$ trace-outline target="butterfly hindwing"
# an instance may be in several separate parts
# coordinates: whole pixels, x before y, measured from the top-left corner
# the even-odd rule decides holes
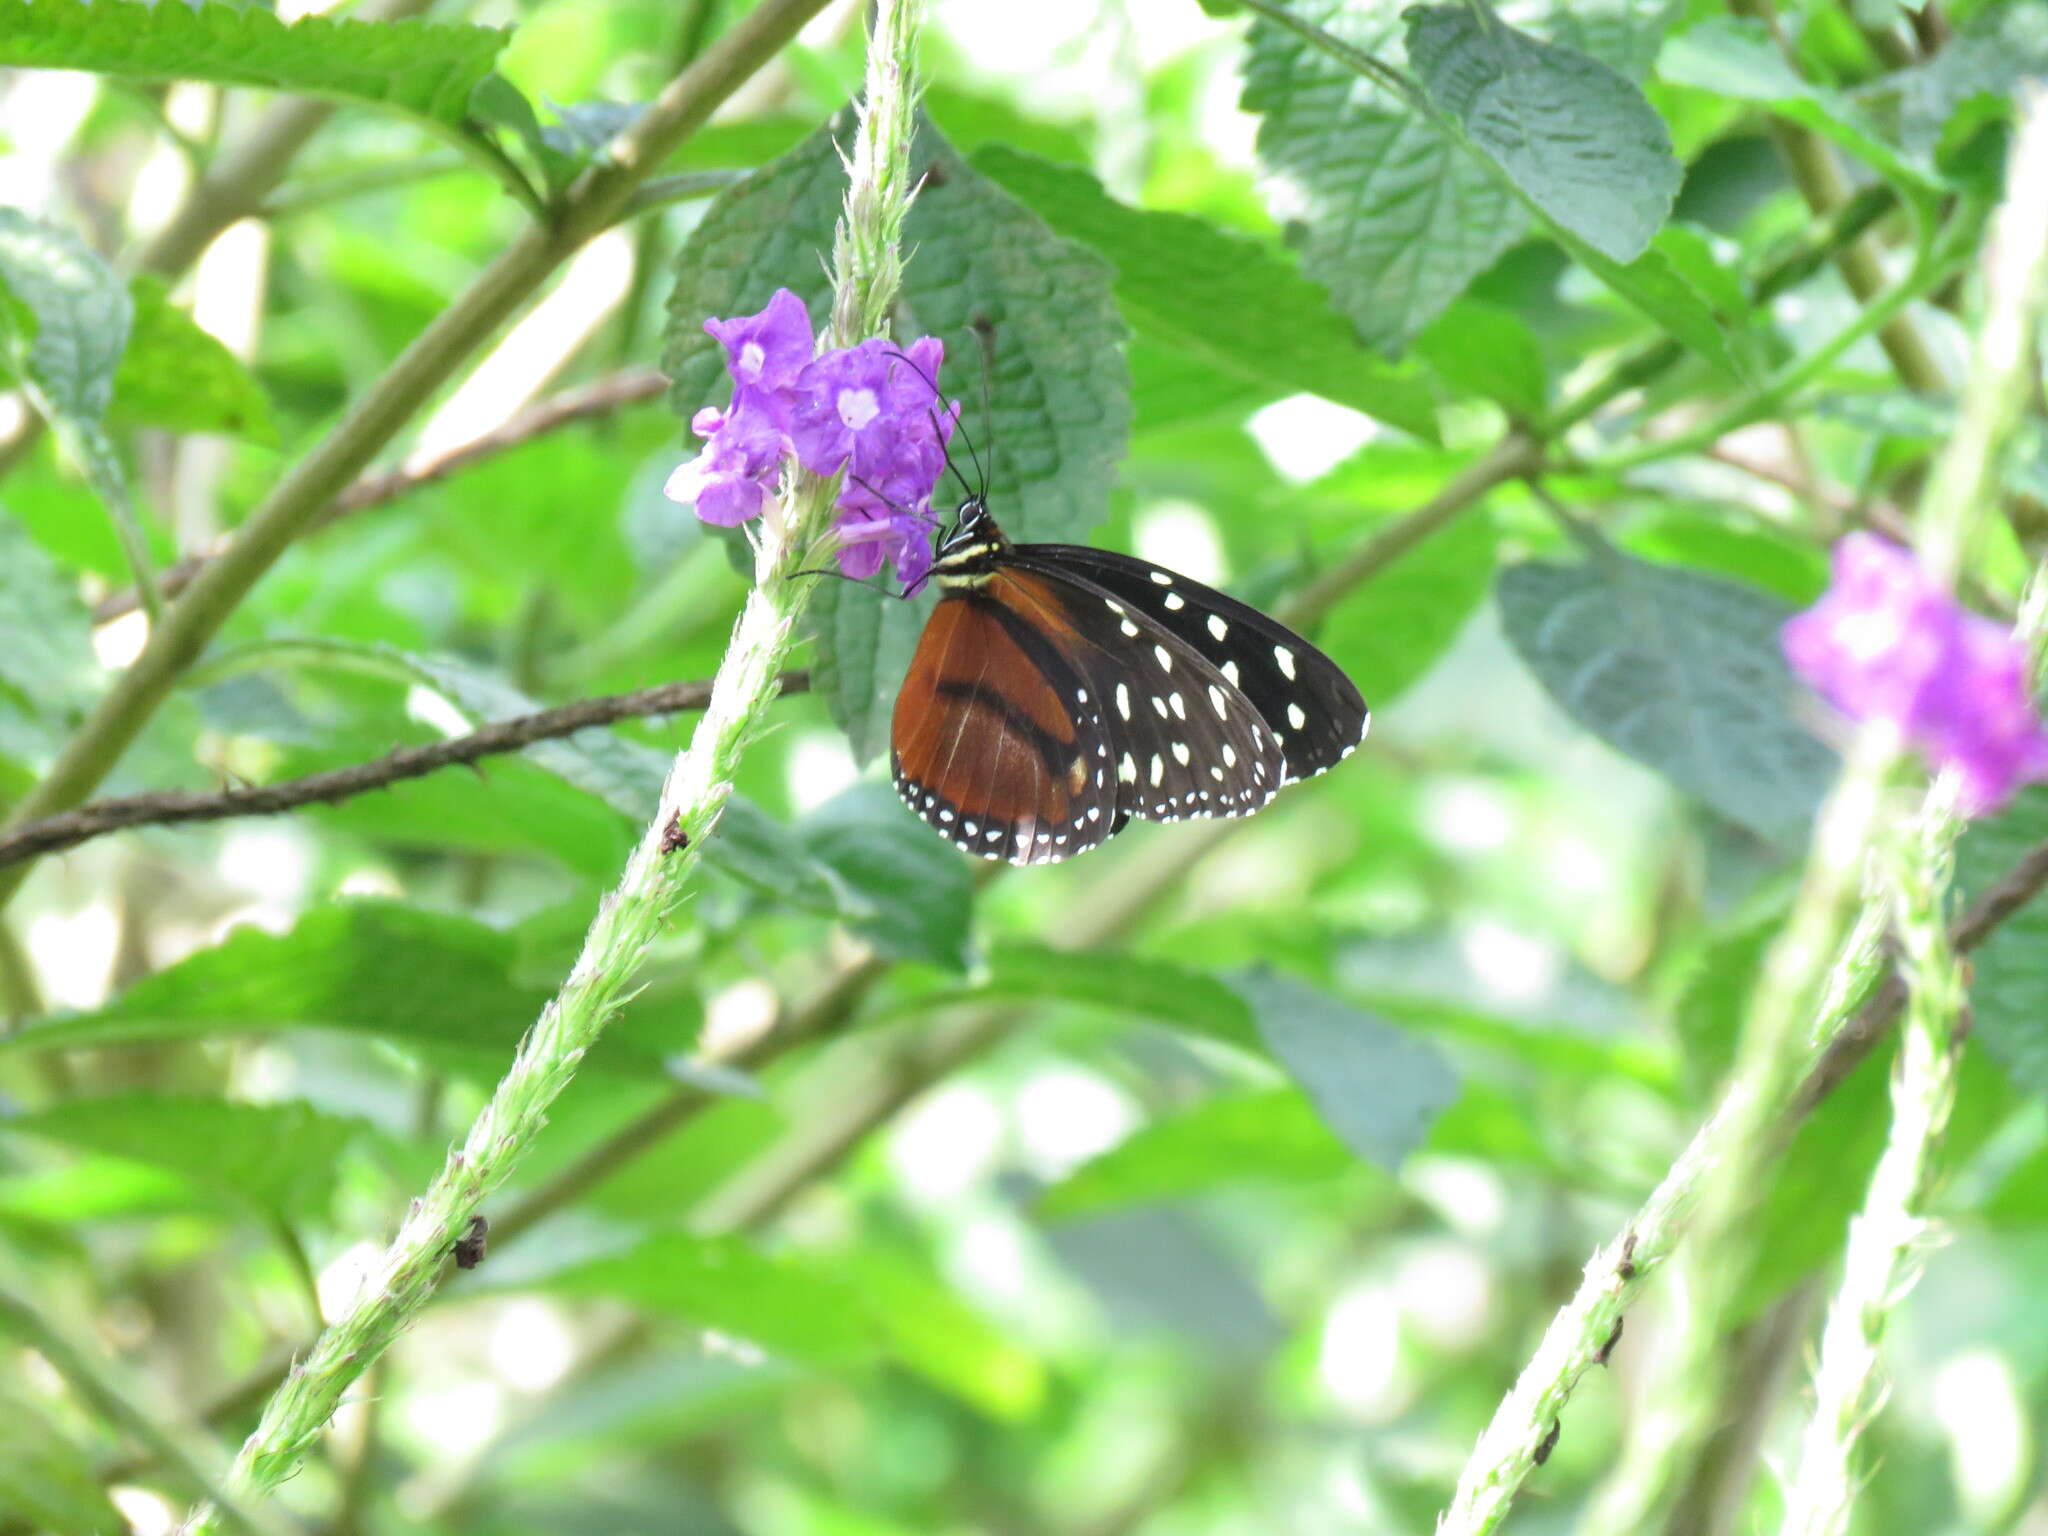
[[[1051,862],[1095,846],[1121,825],[1109,738],[1084,675],[1055,636],[1048,637],[994,590],[950,590],[927,622],[897,700],[892,729],[892,765],[898,793],[914,811],[962,850],[1015,863]]]
[[[1278,738],[1241,692],[1186,642],[1113,594],[1065,570],[1047,570],[1019,559],[993,577],[985,590],[1055,642],[1082,683],[1084,706],[1106,733],[1119,815],[1165,822],[1198,817],[1248,815],[1268,802],[1281,784],[1285,761]]]
[[[1173,634],[1244,694],[1280,739],[1286,762],[1283,784],[1316,775],[1348,756],[1364,737],[1370,714],[1355,685],[1327,656],[1292,630],[1242,602],[1142,559],[1085,546],[1035,544],[1014,546],[1010,555],[1022,567],[1087,582]]]

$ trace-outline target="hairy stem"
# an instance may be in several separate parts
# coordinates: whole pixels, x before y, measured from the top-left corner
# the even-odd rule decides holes
[[[1955,823],[1937,794],[1937,804],[1900,841],[1888,879],[1907,997],[1903,1040],[1893,1082],[1891,1128],[1861,1210],[1851,1223],[1841,1279],[1828,1313],[1815,1380],[1816,1404],[1787,1494],[1783,1530],[1793,1536],[1836,1536],[1847,1530],[1860,1479],[1855,1463],[1856,1443],[1878,1396],[1881,1344],[1887,1321],[1913,1284],[1915,1259],[1927,1230],[1926,1199],[1955,1090],[1957,1034],[1966,1004],[1966,983],[1942,923]],[[1995,224],[1987,258],[1987,305],[1976,338],[1957,428],[1938,461],[1923,499],[1917,542],[1921,561],[1937,579],[1952,584],[1961,568],[1977,510],[1990,496],[2000,453],[2022,416],[2044,302],[2048,302],[2048,102],[2036,96],[2029,104],[2009,161],[2007,200]],[[2038,647],[2040,575],[2035,592],[2022,607],[2022,639]]]
[[[504,1180],[545,1124],[546,1112],[631,990],[645,952],[663,927],[726,801],[739,756],[761,728],[810,586],[792,577],[829,511],[830,486],[813,476],[798,476],[794,490],[765,517],[756,545],[756,583],[742,611],[691,743],[672,768],[655,814],[612,894],[601,903],[570,976],[527,1035],[491,1099],[368,1275],[353,1305],[325,1331],[270,1401],[230,1472],[233,1489],[265,1494],[287,1476],[327,1422],[345,1391],[413,1321],[432,1293],[446,1257],[486,1194]],[[845,212],[836,244],[836,301],[828,344],[845,344],[886,318],[901,270],[895,242],[908,201],[918,0],[881,0],[877,12]],[[202,1506],[185,1526],[189,1536],[217,1528],[215,1509]]]

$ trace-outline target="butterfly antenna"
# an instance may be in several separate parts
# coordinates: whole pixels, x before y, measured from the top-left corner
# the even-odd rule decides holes
[[[916,362],[899,349],[891,349],[889,354],[905,363],[931,390],[934,403],[929,410],[936,438],[947,468],[970,497],[977,493],[958,469],[946,446],[946,438],[939,421],[938,405],[943,402],[943,395],[934,378]],[[977,471],[977,477],[981,482],[981,495],[986,493],[986,477],[971,437],[962,429],[961,435]]]
[[[994,324],[986,314],[976,314],[972,323],[980,347],[982,360],[982,387],[984,411],[984,436],[990,447],[990,463],[994,464],[996,460],[993,422],[991,381],[994,363]],[[988,489],[986,475],[983,474],[982,494],[985,500]]]

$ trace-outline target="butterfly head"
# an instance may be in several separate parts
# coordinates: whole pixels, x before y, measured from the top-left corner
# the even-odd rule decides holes
[[[975,586],[987,581],[1008,542],[990,514],[984,498],[976,494],[962,502],[936,550],[931,576],[943,586]]]

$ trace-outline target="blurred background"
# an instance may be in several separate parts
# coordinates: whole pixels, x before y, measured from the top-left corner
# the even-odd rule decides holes
[[[332,1533],[741,1532],[751,1536],[1172,1536],[1428,1530],[1476,1436],[1595,1246],[1613,1236],[1704,1115],[1799,850],[1691,798],[1572,721],[1517,656],[1490,595],[1500,567],[1572,549],[1543,507],[1510,485],[1343,597],[1316,632],[1375,706],[1365,749],[1246,824],[1131,828],[1098,854],[983,882],[906,817],[814,693],[785,697],[740,775],[749,819],[656,948],[644,989],[562,1100],[513,1186],[490,1200],[491,1250],[363,1382],[282,1501],[289,1520]],[[693,715],[626,722],[282,817],[124,831],[43,859],[0,928],[0,1276],[53,1333],[0,1338],[0,1531],[170,1531],[195,1489],[60,1357],[68,1339],[141,1414],[232,1449],[293,1351],[344,1304],[560,979]],[[569,397],[569,418],[339,518],[285,555],[117,770],[105,794],[272,783],[466,733],[480,720],[712,674],[745,588],[727,548],[658,489],[690,445],[656,378],[675,263],[717,188],[801,143],[859,87],[859,8],[835,0],[666,167],[692,189],[594,239],[407,433],[391,463],[417,465]],[[171,304],[218,344],[190,369],[116,390],[114,421],[159,562],[209,550],[527,222],[519,201],[444,138],[401,118],[345,107],[325,114],[251,210],[160,271]],[[1441,442],[1230,370],[1130,318],[1131,439],[1093,538],[1273,607],[1435,494],[1501,434],[1518,396],[1555,401],[1600,375],[1646,328],[1548,243],[1511,246],[1412,353]],[[1895,1330],[1859,1531],[2047,1532],[2037,1432],[2048,1403],[2048,1125],[2037,1096],[1971,1055],[1941,1187],[1946,1230]],[[1088,170],[1124,204],[1190,215],[1281,254],[1288,179],[1259,172],[1242,21],[1171,0],[933,6],[925,107],[962,155],[996,144]],[[1714,453],[1586,480],[1577,508],[1622,548],[1804,604],[1824,585],[1827,538],[1878,506],[1939,432],[1844,408],[1726,438]],[[1671,1533],[1764,1528],[1797,1424],[1829,1268],[1884,1134],[1883,1050],[1806,1122],[1767,1197],[1718,1439],[1668,1515]],[[92,491],[10,394],[0,443],[0,803],[17,800],[145,635],[120,542]],[[273,120],[263,92],[0,71],[0,198],[134,267],[192,203],[198,168]],[[640,102],[742,15],[742,0],[478,0],[435,17],[515,29],[499,67],[534,103]],[[1809,223],[1764,122],[1742,103],[1651,80],[1688,175],[1676,212],[1711,266],[1751,275]],[[1571,1530],[1629,1425],[1672,1298],[1655,1286],[1572,1407],[1508,1528]],[[1784,9],[1846,83],[1913,31],[1889,6],[1812,1]],[[1772,344],[1792,353],[1837,331],[1857,301],[1825,265],[1767,309]],[[1836,365],[1846,402],[1897,399],[1885,352],[1865,340]],[[1960,372],[1955,295],[1912,308],[1933,357]],[[1597,426],[1616,440],[1685,403],[1685,374]],[[1628,24],[1665,25],[1715,8],[1614,5]],[[1372,1081],[1336,1094],[1361,1040]],[[1291,1056],[1274,1020],[1310,1021]]]

